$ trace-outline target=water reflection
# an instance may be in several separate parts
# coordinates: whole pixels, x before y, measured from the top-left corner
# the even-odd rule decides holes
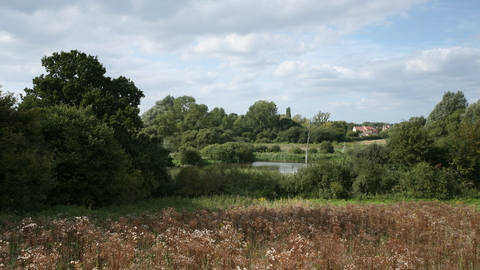
[[[306,165],[303,163],[297,163],[279,162],[255,162],[251,163],[252,168],[253,167],[265,166],[272,167],[278,167],[279,172],[284,173],[296,173],[298,169],[303,167]]]

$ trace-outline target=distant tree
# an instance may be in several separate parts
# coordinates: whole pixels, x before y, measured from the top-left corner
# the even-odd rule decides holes
[[[180,132],[184,132],[188,130],[197,130],[208,127],[210,126],[208,122],[208,107],[203,104],[191,104],[188,109],[183,118],[183,121],[179,123],[180,128]]]
[[[159,101],[157,101],[153,107],[148,110],[142,115],[142,119],[146,127],[152,126],[154,124],[154,120],[158,114],[161,114],[167,112],[173,105],[173,103],[175,99],[173,96],[169,95],[163,99]]]
[[[238,115],[234,113],[231,113],[227,115],[222,119],[222,125],[224,130],[233,130],[235,125],[236,120],[240,117]]]
[[[207,116],[211,126],[216,127],[221,127],[223,124],[223,119],[227,116],[224,109],[216,107],[208,113],[208,116]]]
[[[177,121],[176,117],[172,111],[167,111],[167,112],[159,114],[158,113],[153,121],[154,128],[157,130],[160,135],[165,137],[168,136],[172,136],[176,134],[178,132]]]
[[[328,121],[330,117],[330,113],[328,112],[324,112],[320,111],[315,115],[314,115],[311,121],[312,125],[316,126],[320,126]]]
[[[457,174],[464,182],[472,184],[477,188],[480,188],[480,117],[473,120],[470,118],[466,118],[459,124],[458,131],[451,133],[449,137],[449,150],[451,157],[450,165],[454,168]]]
[[[303,126],[306,127],[308,126],[309,121],[305,116],[304,118],[301,114],[297,114],[292,117],[292,120],[298,123],[298,124]]]
[[[244,126],[252,132],[256,134],[266,130],[274,128],[277,124],[279,120],[279,116],[277,112],[277,105],[273,102],[268,102],[263,100],[259,100],[249,107],[249,109],[244,118]]]
[[[289,107],[287,107],[286,112],[286,117],[287,119],[291,119],[291,108]]]
[[[411,170],[405,173],[401,179],[400,186],[405,192],[409,196],[416,198],[439,199],[446,199],[451,191],[450,183],[448,175],[442,169],[432,166],[425,162],[421,162],[414,165]]]
[[[438,162],[438,150],[434,143],[434,141],[425,127],[426,118],[422,117],[413,117],[408,121],[404,121],[394,126],[389,132],[389,138],[387,141],[388,146],[391,150],[390,155],[392,161],[398,164],[408,166],[412,166],[417,163],[422,162],[427,162],[434,165]]]
[[[468,105],[467,99],[465,97],[462,91],[455,92],[457,93],[450,92],[446,92],[443,96],[442,100],[438,103],[430,114],[427,119],[427,126],[431,125],[437,121],[443,121],[450,115],[456,111],[461,109],[465,109]]]
[[[477,101],[471,104],[465,109],[465,113],[461,116],[462,120],[466,121],[470,121],[475,122],[476,120],[480,118],[480,100],[477,100]]]
[[[289,118],[283,118],[278,121],[277,127],[279,131],[284,131],[289,129],[289,128],[297,126],[297,127],[301,125]]]
[[[319,111],[313,118],[314,119],[309,119],[308,122],[307,129],[308,129],[306,145],[306,152],[305,163],[308,164],[308,160],[309,144],[310,142],[312,129],[318,128],[316,129],[318,129],[324,124],[327,122],[330,116],[330,113],[326,112]],[[323,141],[321,138],[319,141]]]
[[[284,131],[280,131],[278,134],[276,141],[279,142],[283,142],[298,143],[300,135],[305,131],[305,128],[303,127],[297,126],[293,126],[288,129]]]

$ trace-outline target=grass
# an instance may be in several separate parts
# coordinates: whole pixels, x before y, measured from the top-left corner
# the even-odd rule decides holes
[[[193,212],[206,209],[215,210],[227,210],[254,207],[277,208],[296,206],[301,207],[345,206],[351,204],[361,205],[378,204],[394,204],[400,202],[417,202],[426,200],[420,200],[408,198],[401,195],[393,194],[370,197],[369,198],[348,200],[340,199],[336,200],[316,199],[290,198],[282,198],[274,200],[269,200],[263,197],[257,198],[253,198],[242,196],[226,196],[222,195],[214,196],[206,196],[197,198],[173,197],[166,197],[138,202],[134,204],[121,206],[112,206],[95,209],[82,206],[68,205],[70,206],[53,206],[43,211],[28,213],[19,213],[15,215],[4,213],[0,213],[0,225],[8,221],[18,221],[28,217],[35,218],[47,217],[52,218],[65,218],[79,216],[88,216],[92,218],[100,220],[111,219],[117,219],[128,215],[146,213],[157,213],[169,208],[182,212]],[[480,209],[480,199],[472,199],[455,199],[443,202],[453,206],[458,205],[466,205]]]

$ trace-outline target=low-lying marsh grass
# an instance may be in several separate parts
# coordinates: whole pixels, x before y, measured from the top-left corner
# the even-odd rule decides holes
[[[160,211],[126,215],[113,219],[96,219],[88,216],[66,217],[47,217],[25,218],[19,221],[3,219],[0,225],[0,268],[5,269],[480,269],[480,213],[476,208],[457,201],[453,203],[429,202],[405,202],[381,204],[347,204],[342,206],[299,200],[292,201],[282,200],[272,202],[262,198],[248,200],[240,197],[217,197],[207,209],[192,211],[177,211],[169,207]],[[198,206],[207,203],[200,198],[190,202]],[[223,210],[214,205],[231,205]],[[230,203],[241,202],[236,206]]]

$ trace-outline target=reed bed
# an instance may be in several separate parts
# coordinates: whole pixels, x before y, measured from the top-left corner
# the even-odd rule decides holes
[[[7,269],[465,269],[480,269],[480,213],[474,207],[436,202],[403,202],[378,206],[373,204],[336,206],[328,205],[318,207],[292,206],[278,208],[256,207],[239,207],[226,210],[201,210],[193,212],[179,212],[171,208],[159,212],[128,215],[115,219],[93,219],[85,216],[64,218],[27,218],[20,221],[3,221],[0,225],[0,269]]]

